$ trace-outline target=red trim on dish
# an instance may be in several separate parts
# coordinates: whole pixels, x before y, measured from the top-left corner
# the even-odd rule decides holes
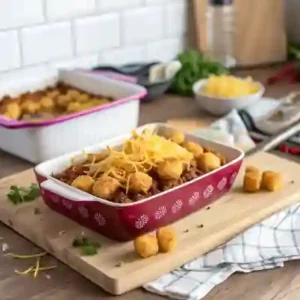
[[[55,119],[46,121],[38,122],[29,122],[19,121],[8,119],[0,115],[0,126],[7,128],[14,129],[27,128],[36,127],[49,126],[61,123],[78,117],[86,115],[113,107],[123,104],[130,101],[140,101],[147,93],[146,89],[138,94],[114,101],[110,103],[99,106],[86,110],[67,115],[64,115]]]

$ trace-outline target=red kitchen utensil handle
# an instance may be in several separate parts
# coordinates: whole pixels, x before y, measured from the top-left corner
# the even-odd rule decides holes
[[[79,191],[80,190],[73,191],[71,187],[70,188],[63,186],[63,182],[61,185],[53,180],[49,179],[41,183],[41,188],[45,190],[55,194],[61,197],[66,198],[73,201],[97,201],[93,196],[83,192]]]

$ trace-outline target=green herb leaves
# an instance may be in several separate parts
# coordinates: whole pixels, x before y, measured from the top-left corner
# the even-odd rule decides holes
[[[21,203],[33,201],[34,200],[40,196],[40,190],[38,185],[34,183],[32,183],[29,187],[25,187],[11,186],[9,191],[7,195],[9,201],[16,205]]]
[[[203,79],[208,77],[212,74],[217,75],[228,74],[228,70],[220,63],[203,57],[200,52],[196,51],[190,50],[189,51],[185,51],[179,54],[177,58],[182,64],[182,68],[176,75],[171,86],[171,91],[177,94],[189,96],[193,95],[192,87],[194,83],[198,80]]]
[[[84,236],[80,236],[82,237],[74,238],[73,243],[72,242],[73,247],[80,248],[82,255],[89,256],[95,255],[98,253],[98,249],[102,246],[98,243],[92,242],[86,237]]]

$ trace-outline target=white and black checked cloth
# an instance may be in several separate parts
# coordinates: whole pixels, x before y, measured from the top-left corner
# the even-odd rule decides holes
[[[145,285],[144,288],[151,292],[177,299],[199,300],[209,293],[214,287],[224,281],[235,272],[243,272],[245,273],[279,267],[283,267],[285,261],[299,259],[300,257],[300,204],[296,204],[286,209],[249,229],[224,245],[209,253],[191,262],[186,264],[180,268],[160,277],[156,280]]]

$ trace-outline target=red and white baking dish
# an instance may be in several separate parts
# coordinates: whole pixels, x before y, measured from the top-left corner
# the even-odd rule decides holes
[[[41,193],[45,202],[50,208],[103,235],[112,239],[122,241],[132,240],[138,236],[174,222],[194,212],[218,199],[229,191],[239,171],[244,154],[240,150],[207,140],[201,138],[187,133],[185,139],[198,142],[203,146],[212,148],[221,153],[226,157],[229,162],[222,167],[212,172],[169,190],[137,202],[126,204],[119,204],[110,202],[81,191],[59,181],[53,178],[51,175],[64,170],[70,163],[71,158],[83,152],[71,153],[38,165],[35,169],[37,180],[41,188]],[[130,138],[131,134],[128,134],[109,141],[84,149],[87,153],[106,149],[106,146],[115,147],[122,144],[126,138]],[[145,127],[157,130],[159,134],[163,135],[167,131],[174,130],[173,128],[162,124],[150,124],[138,128],[136,132],[141,132]]]
[[[51,72],[43,74],[37,74],[33,77],[13,78],[9,81],[2,81],[0,87],[0,97],[8,94],[13,97],[25,92],[40,90],[48,86],[53,85],[58,81],[63,82],[90,93],[114,98],[116,100],[110,103],[83,111],[61,116],[55,119],[41,122],[19,121],[8,119],[0,115],[0,149],[13,154],[34,163],[39,163],[66,153],[78,150],[90,145],[124,134],[133,129],[138,125],[139,108],[140,99],[146,95],[146,89],[138,85],[106,77],[101,75],[91,76],[87,73],[76,70],[62,70],[55,73]]]

